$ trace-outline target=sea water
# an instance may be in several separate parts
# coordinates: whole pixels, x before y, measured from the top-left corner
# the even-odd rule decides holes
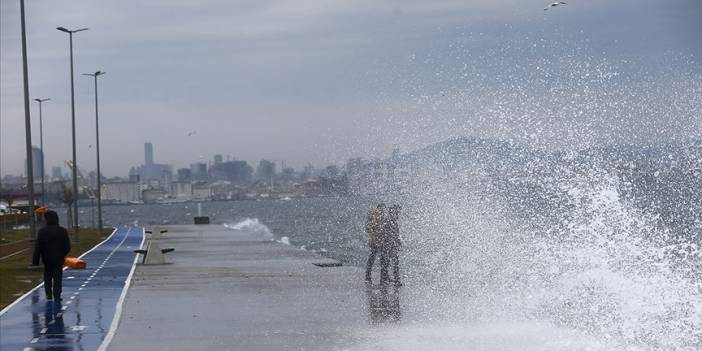
[[[382,327],[350,331],[358,340],[358,345],[349,349],[408,350],[699,350],[702,346],[702,251],[695,237],[677,235],[680,228],[661,219],[660,214],[637,205],[630,195],[630,184],[611,172],[594,167],[582,172],[556,171],[552,177],[520,180],[540,182],[542,194],[551,194],[548,202],[537,205],[532,193],[510,194],[510,190],[484,172],[473,172],[464,176],[449,173],[446,178],[418,187],[410,186],[401,194],[367,197],[307,198],[290,200],[203,202],[203,214],[211,216],[212,221],[235,230],[254,231],[266,240],[274,240],[341,260],[346,264],[362,266],[367,254],[366,235],[363,231],[367,210],[379,202],[402,204],[402,269],[405,286],[400,290],[403,320]],[[128,223],[141,225],[192,224],[193,202],[164,205],[125,205],[104,207],[105,224],[113,225]],[[698,231],[694,224],[685,233]],[[700,205],[682,203],[683,207]]]

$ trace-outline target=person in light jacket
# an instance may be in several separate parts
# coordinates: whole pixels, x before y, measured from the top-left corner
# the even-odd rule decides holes
[[[367,217],[366,232],[368,235],[368,243],[370,251],[366,266],[366,272],[365,279],[368,283],[372,282],[372,268],[376,259],[380,254],[381,275],[380,279],[382,283],[387,281],[387,268],[385,252],[383,245],[385,241],[385,229],[383,224],[384,220],[385,205],[381,203],[377,207],[370,210]]]

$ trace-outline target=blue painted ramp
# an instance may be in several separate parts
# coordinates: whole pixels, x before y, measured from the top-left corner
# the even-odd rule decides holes
[[[88,264],[87,270],[77,270],[69,269],[64,271],[62,301],[46,301],[43,286],[38,287],[3,310],[0,316],[0,350],[4,351],[57,350],[97,350],[109,332],[115,316],[117,306],[135,262],[135,254],[133,250],[140,247],[144,234],[143,228],[135,227],[120,227],[102,243],[82,257]]]

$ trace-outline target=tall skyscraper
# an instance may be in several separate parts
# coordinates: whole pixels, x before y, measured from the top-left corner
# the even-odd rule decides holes
[[[140,175],[142,180],[161,179],[165,176],[169,176],[171,173],[170,166],[165,164],[161,164],[155,163],[154,156],[153,144],[150,142],[144,142],[144,153],[145,157],[143,166],[141,166],[138,172]]]
[[[32,146],[32,160],[33,176],[36,181],[40,180],[42,172],[42,168],[43,154],[40,148]],[[25,159],[25,174],[28,175],[27,168],[27,162]]]
[[[153,150],[153,146],[151,142],[146,142],[144,145],[145,161],[145,165],[148,166],[152,165],[154,162]]]

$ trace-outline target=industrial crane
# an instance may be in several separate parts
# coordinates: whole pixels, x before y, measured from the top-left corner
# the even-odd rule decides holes
[[[79,186],[88,196],[93,203],[96,198],[96,195],[92,188],[91,188],[81,172],[80,168],[76,168],[76,172],[79,182]],[[65,163],[68,168],[72,171],[74,167],[72,160],[66,160]],[[94,213],[92,213],[91,216],[92,217],[93,227],[95,227],[94,222]],[[75,194],[75,201],[79,200],[77,194]],[[91,212],[94,212],[94,204],[92,210]],[[98,191],[102,191],[102,189],[98,189]],[[101,193],[102,196],[105,193]]]

